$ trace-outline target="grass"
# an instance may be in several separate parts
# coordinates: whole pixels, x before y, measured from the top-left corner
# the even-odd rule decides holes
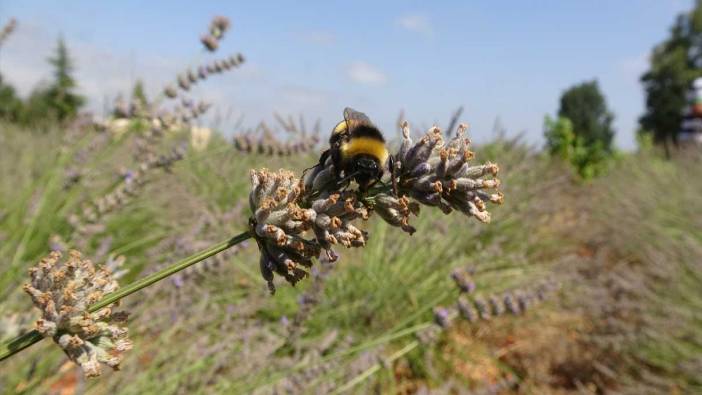
[[[85,382],[56,347],[46,340],[13,357],[0,372],[1,393],[45,393],[51,390],[83,388],[91,393],[266,393],[290,387],[299,392],[344,390],[349,393],[410,392],[423,388],[487,388],[512,375],[519,384],[508,388],[527,393],[574,392],[589,388],[636,392],[641,384],[690,393],[701,389],[698,375],[702,345],[701,288],[702,222],[700,160],[691,155],[664,162],[651,152],[624,157],[610,174],[587,184],[575,181],[568,170],[516,140],[499,139],[478,149],[478,161],[492,160],[500,164],[506,202],[493,210],[493,222],[487,226],[457,215],[447,216],[425,207],[413,224],[419,231],[411,237],[377,220],[365,224],[371,236],[367,248],[341,251],[341,259],[317,285],[310,278],[294,288],[282,283],[272,298],[258,274],[258,252],[251,243],[217,264],[197,265],[178,287],[168,279],[124,299],[124,307],[132,312],[129,325],[135,348],[127,354],[122,370]],[[204,152],[191,151],[168,172],[158,169],[148,174],[148,182],[127,204],[100,220],[105,229],[76,238],[67,218],[120,182],[117,170],[136,166],[131,149],[136,132],[98,144],[93,131],[27,130],[4,124],[0,128],[0,196],[1,316],[28,315],[30,304],[19,288],[26,279],[26,269],[47,253],[50,236],[58,235],[91,257],[105,257],[105,252],[125,255],[128,274],[119,281],[124,284],[152,273],[167,264],[245,230],[247,218],[248,170],[257,167],[303,169],[315,161],[314,153],[280,157],[237,153],[218,135]],[[454,268],[474,268],[478,297],[530,286],[550,277],[563,284],[557,298],[518,317],[506,316],[472,324],[461,322],[426,343],[421,336],[432,325],[432,308],[455,303],[458,293],[449,276]],[[289,322],[301,309],[299,298],[304,295],[316,296],[293,339]],[[66,168],[79,165],[86,175],[75,186],[64,188]],[[187,136],[176,133],[157,142],[156,151],[165,152]],[[83,147],[93,147],[77,158]]]

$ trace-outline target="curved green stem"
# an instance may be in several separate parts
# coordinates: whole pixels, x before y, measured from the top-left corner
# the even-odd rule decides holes
[[[407,344],[407,345],[384,360],[384,363],[378,362],[354,378],[335,390],[332,394],[340,394],[349,390],[355,386],[361,383],[381,369],[384,364],[390,364],[416,348],[419,344],[419,342],[415,340]]]
[[[240,234],[193,255],[150,275],[132,283],[108,295],[100,301],[92,305],[88,308],[88,312],[95,312],[127,296],[159,281],[188,267],[230,248],[252,237],[251,232],[247,231]],[[35,330],[33,330],[14,339],[0,345],[0,361],[4,360],[24,349],[42,340],[43,336]]]

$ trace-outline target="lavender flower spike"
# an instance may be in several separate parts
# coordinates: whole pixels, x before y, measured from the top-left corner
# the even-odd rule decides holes
[[[499,188],[500,182],[496,176],[499,170],[498,166],[489,162],[482,165],[470,165],[469,161],[475,156],[470,149],[470,140],[464,136],[467,126],[461,123],[455,137],[445,144],[440,129],[436,127],[431,128],[419,141],[413,142],[409,134],[409,126],[405,121],[402,126],[403,138],[401,145],[395,157],[399,164],[399,177],[397,181],[400,193],[408,195],[423,204],[440,208],[446,215],[454,209],[484,222],[490,222],[490,215],[486,207],[487,202],[500,204],[504,196],[499,192],[489,193],[485,190]]]
[[[70,251],[68,258],[63,260],[60,252],[54,251],[36,266],[30,269],[31,283],[24,286],[24,290],[30,295],[35,306],[41,310],[42,318],[37,320],[35,329],[45,337],[51,337],[65,352],[70,359],[80,365],[86,377],[93,377],[101,375],[101,363],[118,370],[124,352],[132,348],[132,344],[127,335],[127,328],[119,325],[127,320],[127,312],[113,312],[113,305],[92,313],[88,313],[89,306],[99,301],[104,295],[117,291],[118,285],[109,271],[103,268],[96,268],[91,261],[82,258],[78,251]]]

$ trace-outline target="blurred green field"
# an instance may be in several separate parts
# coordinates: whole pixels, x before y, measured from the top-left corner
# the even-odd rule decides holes
[[[563,164],[514,139],[500,139],[476,148],[477,162],[498,162],[506,203],[491,209],[494,218],[490,224],[425,208],[414,222],[417,231],[412,237],[374,218],[365,224],[371,238],[366,248],[342,251],[337,264],[317,264],[317,273],[294,288],[281,281],[274,296],[269,295],[258,271],[258,249],[250,242],[124,299],[122,306],[131,313],[128,327],[135,344],[117,372],[105,372],[101,378],[87,380],[48,339],[2,362],[0,389],[1,393],[178,393],[428,393],[699,393],[702,389],[702,203],[701,157],[698,152],[681,152],[669,161],[650,151],[623,155],[606,176],[584,184]],[[123,174],[138,165],[135,153],[144,134],[135,127],[120,137],[88,128],[24,128],[0,123],[0,316],[2,341],[29,329],[38,315],[21,288],[28,268],[60,244],[78,249],[99,264],[124,255],[122,285],[247,229],[249,169],[263,167],[301,170],[316,162],[317,153],[282,156],[240,153],[216,133],[204,151],[188,150],[171,168],[150,170],[138,192],[87,230],[77,231],[69,218],[123,182]],[[459,293],[449,276],[456,267],[472,271],[478,298],[531,287],[546,280],[561,285],[551,298],[518,316],[508,315],[472,322],[457,319],[450,329],[425,337],[434,328],[432,308],[454,305]],[[190,138],[185,132],[174,132],[148,144],[160,156]]]

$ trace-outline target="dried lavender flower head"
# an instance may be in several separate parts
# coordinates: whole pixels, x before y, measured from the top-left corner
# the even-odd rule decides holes
[[[213,52],[217,50],[219,46],[219,42],[217,38],[212,35],[208,34],[207,35],[203,35],[200,40],[203,45],[208,51]]]
[[[249,202],[253,215],[251,222],[251,226],[261,253],[260,264],[260,270],[263,278],[267,281],[270,291],[274,293],[273,272],[283,275],[292,285],[307,276],[307,272],[299,266],[310,267],[312,263],[312,258],[318,255],[320,250],[316,244],[307,242],[301,235],[314,215],[310,210],[304,210],[295,204],[301,190],[292,172],[281,170],[275,173],[270,173],[266,168],[259,171],[251,171],[251,181],[252,187],[249,197]]]
[[[34,304],[41,312],[42,317],[36,321],[36,330],[45,337],[51,337],[64,351],[69,358],[81,367],[86,377],[93,377],[101,375],[101,363],[117,370],[125,352],[133,347],[127,335],[127,328],[120,325],[127,321],[127,312],[113,312],[114,304],[92,313],[88,312],[89,306],[99,301],[105,295],[118,290],[118,284],[107,269],[95,267],[91,261],[83,258],[79,252],[72,249],[64,259],[59,251],[52,252],[29,271],[32,282],[24,285],[24,289],[31,297]]]
[[[249,198],[250,207],[252,211],[251,226],[261,252],[260,267],[262,276],[268,283],[270,291],[274,293],[273,273],[278,273],[293,285],[309,274],[307,270],[324,249],[331,260],[336,260],[336,255],[331,249],[333,245],[339,244],[348,248],[364,246],[368,234],[353,225],[352,221],[358,218],[368,218],[368,211],[353,193],[334,193],[309,199],[309,194],[292,172],[282,169],[277,172],[271,172],[266,169],[251,172],[252,189]]]
[[[468,126],[461,123],[455,137],[445,145],[441,131],[438,127],[432,127],[418,142],[413,142],[410,136],[409,124],[405,121],[402,125],[402,143],[395,157],[397,162],[396,176],[400,195],[407,195],[424,205],[439,207],[446,215],[455,209],[482,222],[490,222],[490,215],[486,207],[487,202],[501,204],[504,196],[499,192],[489,193],[488,190],[498,188],[501,182],[496,176],[499,170],[497,165],[489,162],[481,165],[473,165],[469,163],[475,154],[470,150],[470,140],[464,136]]]
[[[169,85],[164,88],[164,93],[167,97],[172,99],[177,97],[178,95],[177,90],[173,85]]]
[[[229,18],[222,16],[215,16],[211,21],[209,30],[211,35],[218,39],[222,39],[225,32],[228,31],[231,25]]]
[[[0,30],[0,47],[4,43],[7,38],[13,33],[16,28],[17,24],[17,20],[15,18],[11,18]]]
[[[224,33],[230,29],[231,23],[227,17],[223,16],[216,16],[211,20],[208,32],[208,34],[201,36],[201,42],[205,47],[208,51],[213,52],[217,50],[219,46],[219,41],[224,38]]]

